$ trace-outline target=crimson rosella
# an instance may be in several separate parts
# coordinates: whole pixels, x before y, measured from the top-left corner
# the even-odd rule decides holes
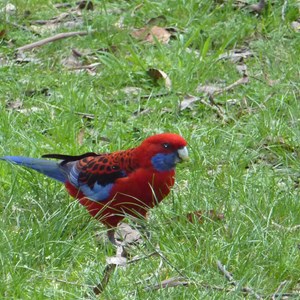
[[[47,154],[42,157],[60,159],[57,161],[16,156],[5,156],[1,159],[33,169],[63,183],[71,196],[78,199],[81,204],[86,207],[89,213],[98,219],[109,228],[108,234],[111,241],[115,243],[113,228],[127,215],[139,218],[145,218],[147,211],[163,200],[170,193],[170,188],[174,185],[175,167],[177,163],[188,159],[187,143],[183,137],[172,133],[164,133],[151,136],[144,140],[138,147],[111,153],[98,154],[90,152],[79,156],[73,156],[57,154]]]

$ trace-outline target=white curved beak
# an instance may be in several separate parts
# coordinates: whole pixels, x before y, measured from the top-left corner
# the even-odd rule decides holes
[[[177,150],[178,156],[179,157],[181,161],[185,161],[189,159],[187,147],[182,147],[184,148],[181,148]]]

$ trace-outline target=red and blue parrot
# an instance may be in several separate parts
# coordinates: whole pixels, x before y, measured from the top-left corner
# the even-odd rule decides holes
[[[47,154],[42,158],[58,159],[58,161],[17,156],[5,156],[0,159],[33,169],[63,183],[71,196],[77,199],[82,205],[86,207],[89,213],[109,228],[108,235],[111,242],[116,243],[113,230],[127,214],[137,218],[145,218],[148,211],[163,200],[169,193],[175,181],[175,167],[177,163],[188,159],[187,141],[179,135],[171,133],[164,133],[151,136],[144,140],[138,147],[111,153],[98,154],[91,152],[76,156],[57,154]]]

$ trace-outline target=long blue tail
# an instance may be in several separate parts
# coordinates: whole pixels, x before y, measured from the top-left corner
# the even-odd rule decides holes
[[[5,157],[0,157],[0,159],[33,169],[45,175],[61,182],[65,183],[67,179],[67,175],[65,170],[59,165],[59,163],[54,161],[41,159],[24,157],[18,156],[3,156]]]

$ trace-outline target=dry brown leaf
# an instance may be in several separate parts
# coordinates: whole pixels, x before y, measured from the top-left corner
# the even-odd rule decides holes
[[[218,213],[214,210],[210,210],[208,211],[195,211],[187,214],[187,218],[189,222],[193,223],[197,222],[198,223],[204,223],[202,222],[206,219],[210,219],[214,221],[217,221],[224,220],[224,214],[222,213]]]
[[[6,30],[4,29],[3,28],[0,32],[0,38],[4,38],[6,34]]]
[[[134,37],[140,40],[151,43],[155,43],[155,39],[162,43],[166,45],[169,41],[171,36],[171,33],[164,28],[158,26],[148,27],[148,26],[143,28],[135,30],[131,33],[133,37]]]
[[[158,69],[150,68],[147,72],[150,77],[156,81],[160,80],[160,79],[164,80],[165,87],[169,90],[171,89],[172,85],[172,83],[170,79],[167,74],[163,71]]]

